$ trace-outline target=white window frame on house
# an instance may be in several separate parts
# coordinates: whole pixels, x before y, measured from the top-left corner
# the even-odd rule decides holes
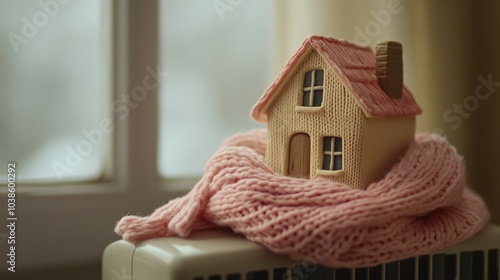
[[[324,110],[324,93],[325,73],[324,69],[318,68],[316,69],[311,69],[305,72],[303,75],[302,91],[298,95],[297,105],[295,107],[295,111],[299,113],[322,113]],[[313,106],[315,93],[313,93],[317,90],[321,90],[322,94],[321,103],[319,106]],[[315,76],[316,71],[323,71],[323,83],[320,85],[316,85]],[[304,105],[304,98],[307,91],[309,91],[310,96],[309,97],[309,105]],[[311,84],[308,86],[305,85],[307,73],[311,73]]]
[[[123,119],[110,110],[109,116],[114,122],[114,130],[107,150],[105,166],[101,178],[94,181],[69,183],[18,184],[16,194],[17,200],[16,213],[19,226],[15,234],[18,242],[16,254],[21,261],[18,268],[24,270],[51,266],[98,261],[106,245],[120,237],[113,233],[114,223],[126,214],[147,214],[171,199],[184,194],[195,184],[198,178],[176,179],[167,180],[160,177],[157,169],[158,145],[158,98],[159,86],[149,87],[147,96]],[[159,62],[159,0],[138,1],[128,0],[103,1],[104,39],[103,49],[109,53],[109,60],[104,62],[104,69],[109,69],[109,83],[103,90],[103,96],[108,96],[112,100],[131,94],[133,88],[143,84],[148,72],[147,68],[157,69]],[[4,198],[8,188],[0,185],[0,192]],[[6,221],[6,211],[0,211],[0,220]],[[23,162],[18,162],[18,166],[22,166]],[[0,234],[4,234],[4,230],[0,230]]]
[[[321,166],[320,170],[322,174],[340,174],[344,169],[344,157],[343,153],[344,145],[342,137],[330,136],[324,136],[322,140],[322,144],[321,148],[322,152],[321,162]],[[325,162],[325,156],[330,156],[330,160],[328,165],[329,165],[327,169],[324,168]],[[340,157],[340,168],[336,167],[335,162],[335,157]],[[330,140],[330,149],[326,149],[325,141],[327,141]],[[336,143],[338,139],[339,143]]]
[[[301,105],[304,107],[322,107],[323,103],[324,93],[323,89],[324,87],[324,70],[322,69],[314,69],[307,71],[304,75],[304,81],[303,85]],[[316,73],[320,70],[323,74],[323,78],[321,83],[317,85]],[[321,93],[321,97],[320,104],[315,106],[314,101],[316,96],[318,95],[316,91],[320,91]],[[306,78],[309,73],[311,77],[310,80],[310,84],[306,85]],[[308,104],[306,104],[305,99],[307,91],[309,93]]]

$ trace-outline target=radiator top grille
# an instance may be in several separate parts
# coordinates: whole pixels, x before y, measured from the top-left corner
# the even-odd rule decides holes
[[[300,280],[304,279],[313,280],[392,280],[396,279],[407,280],[446,280],[450,279],[469,280],[487,279],[490,280],[500,280],[500,257],[498,249],[492,249],[487,251],[472,251],[462,252],[458,254],[445,254],[425,255],[414,258],[410,258],[372,267],[348,269],[349,268],[331,268],[315,264],[300,264],[290,267],[278,267],[271,269],[266,269],[244,272],[239,272],[229,273],[225,275],[218,275],[198,276],[191,280]]]

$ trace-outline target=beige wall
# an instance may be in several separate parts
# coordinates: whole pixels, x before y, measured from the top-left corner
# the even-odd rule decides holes
[[[492,213],[494,222],[500,224],[500,178],[498,170],[500,166],[500,124],[500,83],[487,88],[482,81],[489,78],[496,83],[500,81],[500,22],[499,17],[500,5],[498,1],[449,1],[419,1],[416,6],[415,13],[418,23],[416,51],[419,69],[417,77],[418,81],[418,96],[425,113],[419,121],[419,131],[442,131],[464,157],[467,168],[467,180],[470,186],[484,197]]]

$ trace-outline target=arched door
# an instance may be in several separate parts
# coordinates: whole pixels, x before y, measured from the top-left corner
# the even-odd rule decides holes
[[[290,141],[289,149],[288,154],[288,173],[287,175],[292,177],[309,178],[310,176],[310,136],[305,133],[298,133],[293,135]]]

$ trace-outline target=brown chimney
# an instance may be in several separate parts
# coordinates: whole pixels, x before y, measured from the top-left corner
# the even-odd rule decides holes
[[[400,43],[392,41],[382,42],[376,44],[376,74],[380,86],[389,97],[393,99],[401,98],[402,95],[403,85],[402,51],[402,47]]]

